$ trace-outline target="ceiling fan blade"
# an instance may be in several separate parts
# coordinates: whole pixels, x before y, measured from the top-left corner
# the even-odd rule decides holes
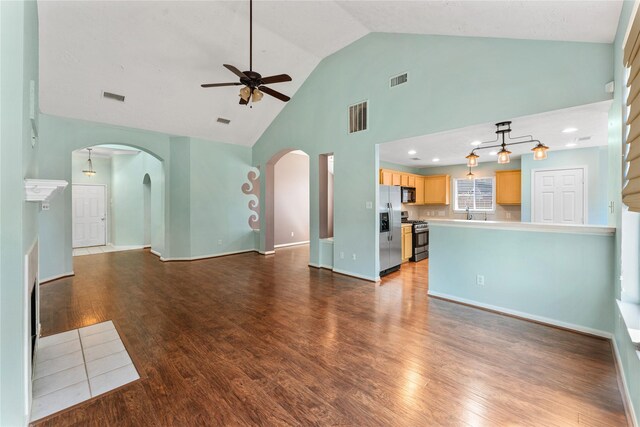
[[[270,88],[266,86],[260,86],[258,89],[263,92],[268,94],[282,101],[287,102],[291,99],[287,96]]]
[[[204,88],[215,87],[234,86],[235,86],[243,84],[239,82],[235,82],[233,83],[221,83],[207,84],[203,84],[200,86]]]
[[[261,79],[264,84],[272,84],[276,83],[292,81],[292,79],[289,75],[285,74],[279,74],[281,75],[276,75],[265,77]]]
[[[239,104],[242,105],[247,105],[248,103],[248,101],[246,101],[242,98],[240,98]]]
[[[223,66],[235,74],[239,77],[248,79],[248,78],[243,72],[239,70],[235,67],[231,65],[227,64],[223,64]]]

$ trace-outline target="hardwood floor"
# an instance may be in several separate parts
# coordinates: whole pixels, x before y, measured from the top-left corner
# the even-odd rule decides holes
[[[177,426],[212,425],[500,426],[511,425],[560,426],[627,426],[609,342],[427,297],[427,262],[404,265],[401,271],[386,277],[381,286],[307,266],[308,247],[280,248],[275,256],[266,257],[252,253],[192,262],[162,263],[146,250],[110,253],[73,258],[76,276],[41,285],[41,316],[44,336],[113,319],[143,379],[37,424],[44,426],[85,425]]]

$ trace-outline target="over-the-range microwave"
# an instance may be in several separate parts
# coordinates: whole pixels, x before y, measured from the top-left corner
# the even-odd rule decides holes
[[[401,202],[404,203],[415,203],[416,199],[416,191],[414,187],[401,187]]]

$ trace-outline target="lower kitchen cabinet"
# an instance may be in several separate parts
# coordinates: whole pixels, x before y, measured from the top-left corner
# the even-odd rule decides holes
[[[412,226],[402,226],[402,262],[407,262],[412,255],[413,251],[412,234]]]

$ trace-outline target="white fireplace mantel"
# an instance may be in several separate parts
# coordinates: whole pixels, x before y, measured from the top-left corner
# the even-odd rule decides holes
[[[24,179],[25,187],[25,200],[28,201],[43,202],[48,203],[57,193],[62,191],[68,185],[67,181],[61,180],[28,179]]]

